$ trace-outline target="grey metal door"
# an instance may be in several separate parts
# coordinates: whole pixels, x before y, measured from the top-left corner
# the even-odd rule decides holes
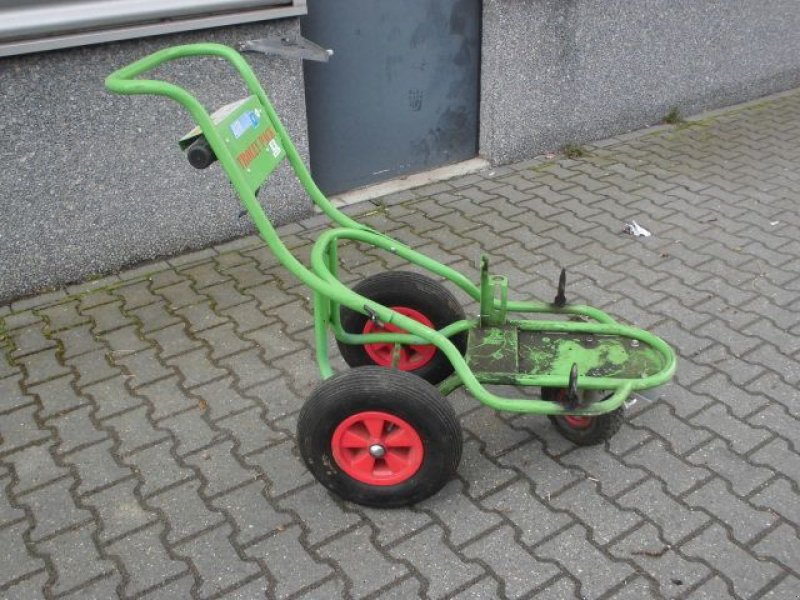
[[[320,187],[329,194],[471,158],[477,155],[481,0],[308,0],[308,14],[302,21],[303,36],[335,52],[328,63],[306,62],[304,68],[312,171]]]

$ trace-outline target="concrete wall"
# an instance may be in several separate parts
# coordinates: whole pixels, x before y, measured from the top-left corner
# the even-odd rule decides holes
[[[204,41],[227,43],[270,35],[299,35],[298,19],[284,20],[0,59],[0,252],[0,301],[104,273],[153,258],[170,255],[250,232],[249,219],[239,217],[238,199],[219,168],[197,171],[189,166],[175,141],[194,125],[180,106],[164,98],[115,96],[105,91],[102,80],[113,70],[158,49],[176,44]],[[296,60],[251,55],[250,60],[302,154],[307,158],[307,138],[301,62]],[[212,108],[245,95],[244,88],[220,59],[202,59],[197,65],[185,62],[162,69],[162,75],[185,84]],[[279,223],[306,215],[312,206],[284,168],[270,180],[270,189],[260,196]]]
[[[598,139],[656,123],[676,104],[684,115],[743,101],[800,85],[800,6],[796,0],[532,0],[484,0],[480,154],[498,164],[529,157],[568,143]]]

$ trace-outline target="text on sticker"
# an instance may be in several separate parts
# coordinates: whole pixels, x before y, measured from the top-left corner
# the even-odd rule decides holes
[[[274,129],[270,127],[259,135],[248,147],[237,156],[237,160],[242,167],[247,168],[258,156],[265,148],[269,147],[275,157],[280,153],[280,147],[274,139],[276,134]]]

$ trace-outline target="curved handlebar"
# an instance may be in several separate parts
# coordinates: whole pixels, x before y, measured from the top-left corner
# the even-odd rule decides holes
[[[247,63],[238,52],[228,46],[212,43],[201,43],[177,46],[160,50],[119,69],[108,75],[105,81],[106,87],[113,92],[121,94],[150,94],[172,96],[177,92],[181,97],[187,92],[178,86],[163,81],[144,79],[134,79],[138,76],[175,59],[198,56],[218,56],[224,58],[235,67],[253,93],[252,83],[257,83],[255,76]]]
[[[240,177],[234,159],[215,130],[210,115],[198,100],[189,92],[177,85],[160,80],[136,78],[141,75],[175,59],[200,56],[217,56],[223,58],[236,69],[250,93],[258,98],[265,109],[267,117],[274,127],[289,160],[301,183],[317,206],[336,223],[343,227],[358,229],[369,229],[336,209],[317,186],[313,180],[251,67],[242,55],[230,46],[214,43],[198,43],[177,46],[157,51],[111,73],[105,80],[106,88],[113,92],[126,95],[151,95],[166,96],[182,105],[192,116],[230,177],[234,185],[242,196],[242,200],[251,212],[258,228],[262,233],[271,227],[253,195],[242,192],[248,187]],[[309,279],[318,279],[309,273]]]

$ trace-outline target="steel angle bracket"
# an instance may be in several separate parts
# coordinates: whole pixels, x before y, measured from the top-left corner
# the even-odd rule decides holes
[[[291,38],[283,37],[269,37],[235,43],[235,48],[242,52],[248,52],[292,58],[322,62],[327,62],[333,53],[333,49],[326,49],[300,36]]]

